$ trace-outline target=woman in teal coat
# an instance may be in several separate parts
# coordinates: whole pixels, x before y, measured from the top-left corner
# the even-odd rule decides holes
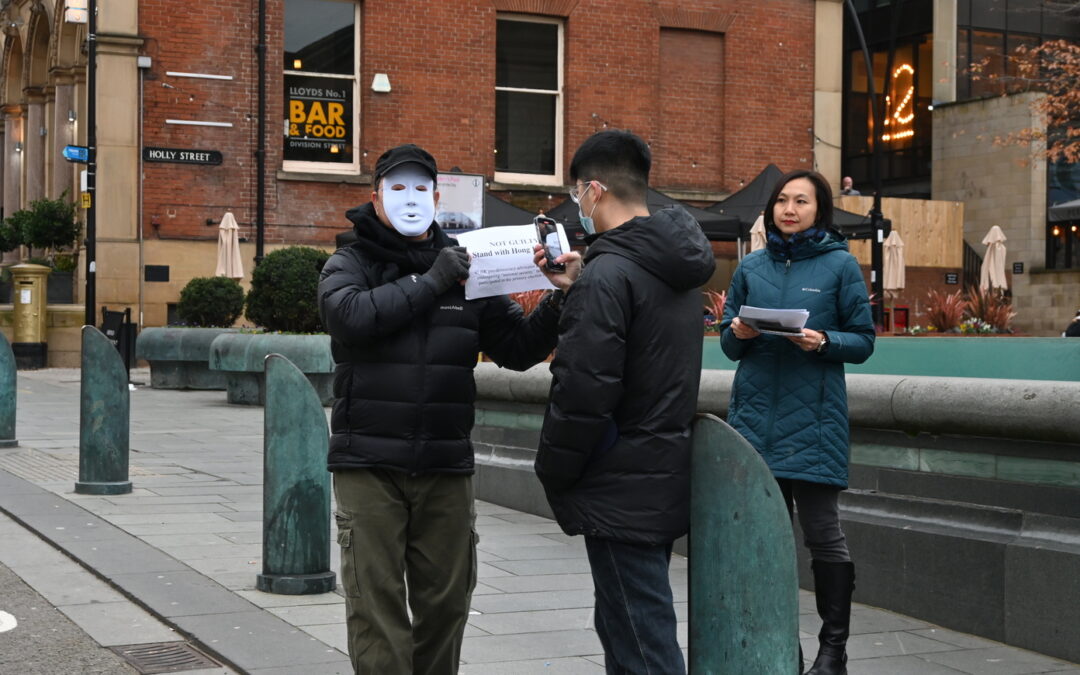
[[[768,240],[766,248],[747,255],[736,270],[728,293],[722,325],[722,348],[728,357],[738,362],[727,421],[761,453],[780,486],[790,513],[795,504],[812,560],[818,612],[823,622],[818,656],[807,675],[844,675],[854,569],[838,517],[838,493],[848,485],[849,432],[844,363],[863,363],[873,352],[875,335],[863,273],[841,234],[832,228],[832,192],[826,180],[816,172],[801,170],[788,173],[778,181],[764,212]],[[759,333],[737,317],[741,305],[775,309],[805,309],[810,312],[802,337],[788,337]]]

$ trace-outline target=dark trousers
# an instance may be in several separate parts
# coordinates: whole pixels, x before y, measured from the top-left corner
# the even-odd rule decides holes
[[[787,479],[777,479],[786,503],[789,515],[792,516],[793,504],[796,508],[804,536],[804,542],[811,554],[811,559],[825,562],[847,562],[851,560],[845,536],[840,526],[838,500],[840,489],[832,486],[804,481]]]
[[[404,473],[378,469],[336,471],[334,477],[338,539],[341,549],[341,581],[345,592],[349,653],[355,672],[365,675],[450,675],[457,672],[463,634],[476,581],[476,558],[475,509],[471,476],[448,474],[410,476]]]
[[[673,599],[668,572],[672,548],[672,543],[651,546],[637,545],[584,537],[595,589],[595,626],[604,650],[606,671],[610,675],[667,675],[686,672],[684,659],[677,641]]]

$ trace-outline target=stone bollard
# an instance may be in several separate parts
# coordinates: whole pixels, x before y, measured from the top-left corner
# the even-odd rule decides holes
[[[335,575],[330,569],[330,475],[326,467],[329,433],[324,410],[318,396],[303,372],[282,355],[270,354],[265,362],[263,545],[263,572],[257,576],[257,589],[267,592],[294,595],[325,593],[335,589]]]
[[[0,447],[14,447],[18,445],[15,433],[16,429],[17,377],[17,366],[11,346],[6,337],[0,332]]]
[[[764,461],[747,441],[724,422],[711,415],[701,415],[694,426],[692,464],[689,599],[689,650],[690,672],[697,674],[745,675],[754,673],[784,675],[803,672],[798,662],[798,590],[795,548],[792,528],[780,489]]]
[[[127,371],[120,355],[109,339],[94,326],[83,326],[82,333],[79,479],[75,485],[75,492],[81,494],[111,495],[131,493],[132,485],[128,477],[130,429],[130,396]]]

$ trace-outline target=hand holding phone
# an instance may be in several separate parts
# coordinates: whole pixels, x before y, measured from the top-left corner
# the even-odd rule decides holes
[[[547,268],[553,271],[564,272],[566,268],[565,264],[555,263],[554,260],[563,254],[556,221],[546,216],[536,215],[533,220],[536,229],[538,242],[543,248]]]

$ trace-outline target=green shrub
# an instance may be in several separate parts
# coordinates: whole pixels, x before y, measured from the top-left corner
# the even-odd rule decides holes
[[[177,308],[180,317],[187,325],[205,327],[231,327],[242,313],[244,306],[244,292],[238,281],[224,277],[204,277],[191,279],[182,291]]]
[[[54,200],[46,198],[34,200],[28,209],[20,209],[9,216],[5,221],[19,237],[21,243],[33,249],[54,251],[71,246],[77,241],[80,229],[75,217],[75,207],[73,203],[66,200],[66,192],[59,198]]]
[[[255,268],[252,274],[251,288],[246,301],[246,316],[250,321],[270,331],[309,333],[321,332],[322,328],[317,305],[317,289],[320,273],[330,254],[314,248],[294,246],[275,251],[266,256]]]
[[[55,271],[62,272],[75,272],[77,265],[77,258],[72,254],[63,253],[59,254],[56,254],[53,259],[53,267]]]
[[[0,253],[14,250],[21,245],[21,241],[18,229],[14,227],[6,219],[0,223]]]

